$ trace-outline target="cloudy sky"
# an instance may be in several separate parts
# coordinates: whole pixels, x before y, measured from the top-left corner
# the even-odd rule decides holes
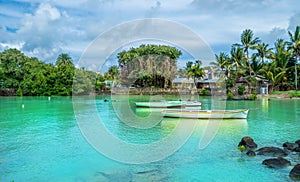
[[[300,0],[242,0],[71,0],[49,0],[45,1],[33,0],[0,0],[0,51],[10,48],[16,48],[24,52],[27,56],[36,57],[45,62],[55,62],[55,60],[60,53],[68,53],[76,63],[87,48],[98,36],[107,31],[120,24],[134,20],[148,18],[152,18],[168,20],[172,21],[189,29],[202,38],[213,51],[215,53],[222,51],[228,52],[230,48],[231,44],[239,42],[241,32],[245,29],[249,28],[253,30],[255,35],[272,46],[274,42],[277,38],[284,38],[288,40],[287,30],[294,31],[296,26],[300,24]]]

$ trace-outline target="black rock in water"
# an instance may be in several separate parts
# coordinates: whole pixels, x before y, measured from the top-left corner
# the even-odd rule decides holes
[[[300,177],[300,164],[295,165],[294,167],[290,172],[289,176],[293,179],[298,179],[299,181]]]
[[[283,157],[288,155],[283,149],[275,147],[264,147],[262,148],[261,148],[256,151],[257,153],[257,155],[271,156],[276,157]]]
[[[300,147],[298,147],[293,150],[293,151],[298,152],[300,152]]]
[[[291,165],[291,162],[281,157],[277,157],[279,158],[273,158],[264,160],[262,163],[263,164],[271,168],[281,168],[286,167]]]
[[[251,156],[256,156],[256,153],[254,151],[250,150],[246,153],[246,155]]]
[[[297,143],[295,143],[285,142],[283,145],[283,147],[289,150],[294,151],[298,146],[299,148],[299,144]]]
[[[238,146],[245,146],[247,150],[248,149],[253,149],[257,148],[257,145],[251,137],[247,136],[245,137],[243,137],[239,143]]]

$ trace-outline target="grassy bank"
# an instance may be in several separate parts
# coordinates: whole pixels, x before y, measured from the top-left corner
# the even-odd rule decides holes
[[[285,98],[300,97],[300,91],[298,90],[299,91],[294,90],[290,90],[288,91],[275,91],[270,93],[270,96],[285,97]]]

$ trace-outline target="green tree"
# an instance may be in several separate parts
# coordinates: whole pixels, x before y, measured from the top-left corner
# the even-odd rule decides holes
[[[230,69],[231,67],[231,63],[232,65],[229,55],[223,52],[219,52],[221,53],[219,55],[215,54],[216,62],[213,62],[210,64],[216,67],[221,68],[222,72],[224,69],[225,67],[225,74],[226,78],[228,78]]]
[[[57,59],[55,64],[56,64],[57,67],[61,67],[66,66],[74,67],[72,59],[68,54],[64,53],[63,53],[59,55]]]
[[[121,69],[121,79],[124,84],[128,84],[144,82],[145,80],[149,80],[149,83],[156,87],[164,88],[172,85],[171,82],[175,76],[176,72],[176,59],[182,54],[181,51],[173,47],[162,45],[142,45],[137,48],[132,48],[127,51],[123,51],[118,54],[118,62]]]
[[[23,68],[23,66],[26,62],[28,58],[20,51],[16,49],[9,49],[0,53],[0,65],[2,72],[2,81],[4,82],[3,87],[6,88],[11,88],[17,90],[19,87],[24,75]]]
[[[289,31],[288,33],[290,38],[290,42],[288,44],[289,47],[288,47],[292,52],[292,54],[295,58],[295,83],[296,91],[298,88],[298,81],[297,76],[298,78],[297,64],[300,57],[300,26],[297,26],[295,32],[293,33]]]
[[[244,52],[243,54],[243,49],[241,48],[236,46],[232,46],[231,51],[231,55],[230,60],[235,67],[235,69],[236,75],[235,73],[236,78],[239,78],[240,75],[243,75],[243,70],[238,69],[240,68],[244,68],[245,67],[246,59]]]
[[[251,68],[250,64],[249,49],[255,49],[257,44],[261,42],[260,41],[259,38],[255,37],[254,39],[254,36],[253,31],[249,29],[247,29],[243,31],[241,35],[241,44],[235,44],[237,45],[243,48],[243,49],[246,54],[247,61],[249,72],[250,77],[251,75]]]
[[[265,60],[263,59],[267,58],[271,58],[273,53],[272,50],[272,48],[268,48],[269,45],[264,43],[260,43],[262,44],[259,44],[255,47],[257,51],[257,53],[255,54],[259,59],[262,63],[263,65],[265,64]]]
[[[56,61],[57,71],[56,77],[57,75],[56,81],[54,86],[56,91],[56,94],[59,95],[65,96],[73,94],[72,93],[72,87],[75,69],[73,62],[71,58],[68,54],[64,54],[64,53],[59,55]]]
[[[203,67],[202,66],[202,62],[200,60],[196,60],[193,64],[193,62],[187,62],[187,69],[186,67],[188,75],[188,76],[193,78],[194,80],[195,85],[196,83],[196,79],[200,79],[204,77],[205,76],[205,72]]]
[[[109,79],[114,80],[117,78],[118,78],[119,74],[119,71],[118,66],[114,65],[115,66],[112,66],[109,68],[107,74],[108,72]]]

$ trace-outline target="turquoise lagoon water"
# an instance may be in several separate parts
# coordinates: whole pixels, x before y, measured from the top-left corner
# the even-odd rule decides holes
[[[290,181],[288,174],[292,167],[277,170],[267,168],[261,164],[266,157],[259,156],[253,157],[248,157],[240,153],[237,149],[237,145],[243,136],[250,135],[260,147],[265,146],[280,146],[287,141],[293,142],[300,138],[300,100],[288,99],[263,99],[255,101],[228,101],[224,103],[227,109],[246,108],[250,109],[247,120],[223,120],[217,133],[208,146],[201,150],[199,148],[199,142],[202,137],[209,120],[199,120],[193,134],[183,146],[172,155],[159,161],[143,164],[126,164],[109,159],[100,153],[89,144],[79,129],[75,116],[71,97],[51,97],[51,101],[46,97],[1,97],[0,104],[0,181],[98,181]],[[86,112],[93,111],[92,103],[96,103],[96,108],[105,125],[110,132],[126,142],[142,144],[158,141],[172,133],[178,121],[174,119],[167,119],[161,118],[159,123],[154,127],[142,130],[130,127],[123,123],[117,115],[112,102],[104,102],[103,99],[111,96],[98,96],[94,99],[86,98],[82,100]],[[200,99],[203,109],[210,109],[213,101],[208,97],[204,97]],[[287,157],[293,161],[293,165],[300,162],[299,154],[294,154]],[[130,96],[131,103],[135,100],[146,100],[146,97]],[[140,117],[147,117],[148,113],[137,113]],[[218,100],[221,103],[226,101]]]

